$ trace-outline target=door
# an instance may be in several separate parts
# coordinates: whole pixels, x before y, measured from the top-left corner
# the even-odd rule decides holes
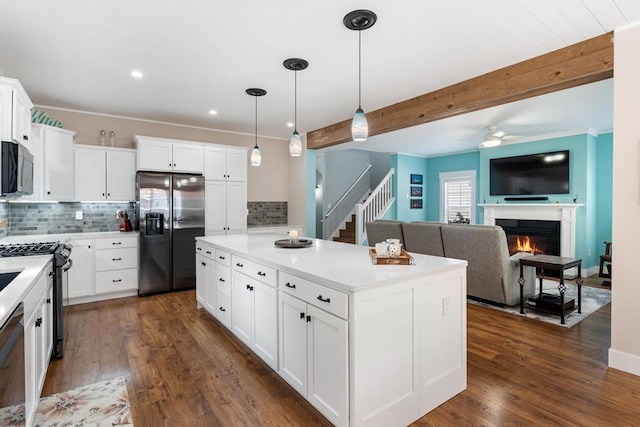
[[[223,181],[206,181],[205,188],[205,209],[206,213],[205,228],[206,235],[218,235],[226,233],[226,193],[227,183]]]
[[[232,306],[232,332],[242,341],[248,346],[252,347],[252,338],[253,334],[252,327],[252,313],[253,309],[252,304],[253,299],[252,294],[253,285],[250,278],[235,271],[232,274],[232,296],[231,300]]]
[[[74,178],[74,168],[73,133],[46,126],[43,126],[41,143],[43,148],[44,158],[44,200],[67,201],[74,200],[74,191],[75,187]]]
[[[214,147],[205,147],[204,156],[204,175],[207,180],[226,180],[227,176],[226,157],[226,149]]]
[[[202,146],[193,144],[173,143],[173,170],[177,172],[198,173],[203,173],[203,155],[204,151]]]
[[[106,177],[107,199],[115,201],[131,201],[135,200],[135,185],[136,163],[136,155],[135,151],[107,151],[106,166]]]
[[[209,260],[202,255],[196,253],[196,297],[199,304],[207,310],[207,292],[209,292],[209,287],[207,271],[207,262],[213,262]]]
[[[195,238],[204,235],[204,180],[202,176],[175,174],[172,178],[172,249],[173,289],[191,289],[195,287],[195,253],[193,249]]]
[[[227,168],[226,166],[227,173],[227,179],[230,181],[247,181],[247,153],[246,149],[227,149]]]
[[[277,333],[278,329],[277,320],[277,292],[275,288],[260,282],[252,281],[254,287],[252,292],[253,296],[253,337],[252,348],[256,353],[260,357],[275,370],[277,367],[277,354],[278,348]]]
[[[279,296],[279,324],[280,346],[279,373],[292,387],[305,397],[307,396],[307,322],[306,318],[307,312],[306,308],[307,304],[280,291]]]
[[[165,171],[169,172],[173,170],[172,147],[171,142],[157,141],[138,140],[138,170],[161,171]]]
[[[246,182],[228,182],[226,192],[226,223],[227,231],[231,233],[244,233],[247,229],[247,186]]]
[[[209,260],[206,263],[205,271],[206,281],[205,279],[206,287],[206,292],[205,305],[208,311],[215,317],[217,317],[217,300],[216,277],[217,263],[213,261]]]
[[[106,199],[106,174],[105,151],[98,149],[75,147],[75,200],[97,201]]]
[[[73,246],[71,257],[73,264],[73,268],[69,270],[68,277],[69,294],[67,297],[71,299],[93,295],[93,271],[92,240],[76,240],[69,243]]]
[[[139,236],[139,294],[143,295],[172,290],[171,240],[170,227],[171,220],[170,209],[171,199],[170,194],[171,176],[167,174],[142,172],[137,174],[137,184],[138,216],[140,225]],[[193,254],[193,240],[189,248]],[[195,258],[192,262],[192,268],[195,268]]]

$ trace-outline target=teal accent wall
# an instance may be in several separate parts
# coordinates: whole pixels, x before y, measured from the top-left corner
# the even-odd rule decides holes
[[[392,155],[392,164],[396,171],[394,183],[394,191],[396,200],[395,219],[409,222],[414,221],[422,221],[426,220],[426,201],[427,159],[423,157],[412,156],[400,154]],[[423,205],[423,209],[410,209],[410,188],[413,184],[410,184],[410,174],[421,174],[423,177],[423,194],[422,199]]]
[[[612,185],[613,163],[613,133],[598,135],[596,142],[596,172],[595,187],[596,207],[595,254],[598,256],[604,253],[604,241],[612,242]]]
[[[436,157],[426,159],[427,167],[427,179],[425,184],[426,198],[426,220],[431,221],[440,221],[440,179],[439,174],[443,172],[452,172],[470,170],[475,170],[477,183],[479,182],[479,160],[480,158],[478,150],[473,152]],[[479,192],[476,188],[476,203],[479,203]],[[476,208],[476,223],[478,223],[478,214],[481,209]]]
[[[305,178],[306,184],[306,202],[305,200],[306,208],[306,235],[309,237],[316,237],[316,152],[313,150],[306,150],[306,174]]]

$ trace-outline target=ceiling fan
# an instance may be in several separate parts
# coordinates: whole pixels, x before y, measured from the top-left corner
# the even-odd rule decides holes
[[[500,145],[503,141],[508,139],[517,138],[516,136],[511,136],[507,135],[505,131],[498,129],[496,125],[491,125],[486,127],[487,131],[482,141],[479,145],[479,148],[487,148],[496,146]]]

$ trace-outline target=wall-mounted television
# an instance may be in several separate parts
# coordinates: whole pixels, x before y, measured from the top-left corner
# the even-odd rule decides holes
[[[559,151],[511,157],[490,159],[490,196],[513,196],[536,195],[568,194],[570,190],[569,183],[570,171],[569,164],[569,150]]]

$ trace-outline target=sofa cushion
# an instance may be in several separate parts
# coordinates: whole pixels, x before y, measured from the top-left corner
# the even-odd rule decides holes
[[[441,232],[441,223],[435,222],[414,222],[410,223],[405,223],[402,225],[405,244],[405,248],[408,252],[412,252],[437,256],[445,256]]]
[[[365,223],[367,234],[367,239],[369,246],[374,247],[375,243],[379,243],[391,238],[400,240],[400,243],[404,244],[404,239],[402,226],[403,222],[402,221],[386,220],[376,220],[374,221]]]

